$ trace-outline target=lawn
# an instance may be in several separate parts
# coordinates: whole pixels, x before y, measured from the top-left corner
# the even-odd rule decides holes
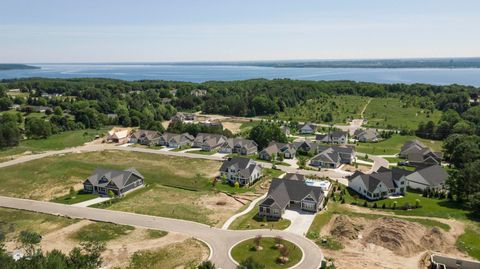
[[[466,228],[464,234],[461,235],[457,240],[456,244],[457,246],[460,250],[465,252],[472,257],[478,260],[480,260],[480,226],[474,227],[473,226]]]
[[[363,116],[369,120],[366,126],[376,128],[401,129],[416,130],[420,122],[425,122],[432,121],[436,123],[440,120],[441,114],[440,110],[434,110],[433,113],[425,109],[420,108],[416,99],[401,100],[400,98],[374,98],[367,107]]]
[[[209,251],[208,247],[200,241],[193,239],[187,239],[185,241],[168,245],[164,247],[154,250],[150,250],[138,251],[134,253],[130,260],[130,264],[125,268],[130,269],[139,269],[150,268],[154,269],[173,268],[194,268],[208,255]]]
[[[196,150],[192,150],[190,151],[185,152],[188,153],[194,154],[207,155],[213,155],[218,152],[216,151],[212,151]]]
[[[78,241],[99,241],[104,242],[109,241],[128,234],[134,230],[135,228],[131,226],[114,224],[110,223],[100,222],[96,222],[84,226],[74,233],[70,235],[71,239]]]
[[[85,143],[94,139],[96,135],[106,132],[106,129],[96,130],[90,129],[85,130],[81,130],[69,131],[57,134],[51,136],[46,139],[29,140],[25,140],[21,141],[19,145],[12,148],[0,149],[0,161],[4,161],[8,159],[8,155],[9,156],[20,154],[29,151],[35,153],[51,150],[56,150],[83,145]]]
[[[211,186],[209,182],[217,172],[221,164],[221,162],[198,159],[194,159],[154,154],[117,151],[103,151],[50,157],[32,161],[0,169],[0,195],[43,200],[51,200],[68,194],[71,187],[75,185],[78,189],[82,187],[81,183],[98,167],[118,169],[124,169],[133,166],[143,174],[147,184],[155,184],[178,187],[196,190],[210,190]]]
[[[68,194],[64,196],[58,197],[53,199],[52,202],[60,203],[65,204],[74,204],[90,200],[99,197],[97,194],[88,193],[84,193],[83,190],[79,190],[81,191],[76,191],[72,194]]]
[[[44,235],[70,225],[76,222],[76,220],[62,217],[26,211],[0,208],[0,233],[2,233],[6,236],[7,240],[13,240],[20,232],[25,230],[37,232],[42,235]]]
[[[442,141],[438,141],[422,139],[415,136],[408,136],[394,135],[390,138],[377,143],[359,143],[356,147],[357,152],[369,154],[374,155],[391,155],[398,154],[401,148],[407,141],[414,140],[418,140],[435,151],[441,151],[442,147]]]
[[[333,118],[333,123],[346,123],[347,118],[361,118],[360,114],[370,98],[366,97],[349,95],[340,95],[336,96],[327,96],[317,99],[311,99],[296,106],[286,108],[284,112],[279,113],[279,117],[283,120],[305,122],[314,122],[318,123],[325,122],[325,116],[327,113],[331,113]]]
[[[258,203],[249,213],[238,218],[229,226],[229,229],[236,230],[262,229],[272,229],[283,230],[289,227],[291,222],[286,219],[282,219],[277,221],[271,220],[264,220],[257,217],[258,211]],[[262,201],[258,202],[261,203]]]
[[[233,259],[240,263],[241,262],[249,257],[251,257],[256,261],[261,264],[265,265],[265,268],[272,269],[289,268],[293,266],[299,262],[302,257],[302,253],[301,249],[294,244],[286,240],[282,240],[282,244],[288,249],[290,253],[288,262],[284,264],[278,263],[277,259],[280,255],[279,250],[275,246],[275,239],[267,237],[261,239],[260,244],[263,248],[262,250],[256,250],[255,247],[254,239],[246,240],[238,244],[231,250],[231,254]]]

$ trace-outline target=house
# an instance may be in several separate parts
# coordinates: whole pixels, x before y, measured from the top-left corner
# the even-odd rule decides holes
[[[370,129],[359,129],[355,130],[354,134],[354,138],[359,141],[362,142],[377,142],[382,139],[378,132],[374,129],[368,128]]]
[[[317,150],[318,154],[313,157],[310,161],[311,166],[327,168],[338,168],[342,164],[351,164],[355,157],[355,152],[353,148],[345,146],[318,146]]]
[[[379,200],[394,195],[402,195],[406,192],[407,186],[407,181],[406,177],[413,172],[397,168],[389,169],[382,166],[378,171],[370,174],[366,174],[359,171],[348,177],[348,187],[359,194],[370,200]]]
[[[191,147],[200,148],[204,151],[209,151],[214,150],[221,147],[222,146],[227,142],[227,138],[224,136],[219,134],[199,133],[195,138]]]
[[[270,142],[268,146],[262,150],[259,154],[259,158],[263,160],[271,160],[271,156],[274,155],[278,156],[279,154],[283,154],[283,157],[287,159],[291,159],[295,158],[296,153],[296,149],[292,144],[284,143]]]
[[[305,175],[294,173],[287,173],[281,178],[283,179],[294,180],[305,181],[306,177]]]
[[[447,172],[439,165],[432,165],[425,167],[421,168],[410,174],[406,177],[409,188],[423,190],[428,188],[431,189],[444,189],[445,183],[449,176]]]
[[[440,164],[443,157],[441,152],[434,152],[429,148],[419,141],[415,140],[413,141],[407,141],[402,147],[399,156],[408,160],[408,162],[414,165],[423,165]]]
[[[112,130],[108,132],[107,139],[106,138],[107,143],[112,143],[123,144],[128,142],[129,140],[129,130],[125,129],[126,130]]]
[[[207,94],[207,90],[203,89],[195,89],[191,91],[190,94],[197,97],[201,97],[206,95]]]
[[[53,109],[51,107],[45,106],[29,106],[33,112],[42,113],[46,113],[47,111],[52,112],[53,112]]]
[[[171,121],[178,121],[182,122],[187,121],[191,121],[195,120],[195,114],[189,113],[177,112],[171,119]]]
[[[293,147],[294,147],[296,151],[301,152],[307,153],[310,152],[316,148],[316,144],[309,140],[305,140],[301,141],[298,141],[293,143]]]
[[[186,146],[191,146],[193,142],[194,138],[194,137],[187,133],[180,134],[172,133],[168,133],[166,132],[161,135],[158,140],[158,145],[165,146],[171,148],[180,148]]]
[[[233,184],[236,182],[238,182],[240,186],[248,186],[252,184],[262,176],[262,167],[253,160],[249,158],[239,157],[235,157],[233,158],[229,158],[224,161],[220,169],[221,175],[226,177],[227,181]]]
[[[256,142],[252,140],[249,140],[241,138],[228,138],[226,142],[222,145],[219,151],[221,153],[237,153],[242,155],[246,155],[257,154],[258,146]]]
[[[316,136],[316,140],[320,142],[327,143],[342,144],[346,144],[348,141],[348,132],[340,131],[333,131],[333,132],[326,134],[317,134]]]
[[[300,134],[314,134],[316,130],[316,126],[312,123],[308,123],[308,122],[302,125],[299,125],[298,129]]]
[[[160,137],[161,135],[160,133],[156,131],[146,130],[138,130],[131,135],[129,141],[131,143],[137,143],[143,145],[155,145],[159,144]]]
[[[299,180],[281,179],[276,178],[272,180],[269,190],[266,197],[259,205],[259,212],[258,214],[260,218],[275,219],[280,219],[287,208],[296,208],[310,212],[317,212],[323,208],[325,196],[322,188],[308,185],[303,181]]]
[[[89,193],[97,193],[101,195],[108,195],[109,191],[111,191],[118,196],[122,196],[126,192],[144,185],[144,179],[143,175],[139,173],[136,169],[132,167],[125,170],[116,170],[110,169],[98,168],[83,182],[84,188],[84,192]]]

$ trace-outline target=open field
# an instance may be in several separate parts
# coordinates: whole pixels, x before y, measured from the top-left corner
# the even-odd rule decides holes
[[[231,252],[232,257],[239,263],[251,256],[253,259],[261,264],[265,265],[265,268],[273,269],[288,268],[292,267],[299,262],[302,257],[302,253],[300,249],[294,244],[286,240],[282,240],[282,244],[288,249],[290,253],[288,262],[284,264],[278,263],[276,259],[280,256],[280,252],[275,246],[276,243],[274,238],[265,237],[261,239],[260,246],[264,249],[260,250],[255,250],[255,246],[254,239],[250,239],[242,242],[234,247]]]
[[[100,222],[95,222],[82,227],[74,233],[70,235],[72,239],[78,241],[100,241],[104,242],[109,241],[128,234],[132,232],[135,228],[131,226]]]
[[[399,98],[374,98],[367,107],[363,116],[369,120],[366,126],[377,128],[398,129],[404,129],[415,130],[421,122],[426,122],[431,121],[437,123],[441,116],[441,111],[435,110],[431,113],[425,109],[419,107],[411,102],[407,102],[403,101]]]
[[[7,240],[13,240],[21,231],[25,230],[34,231],[42,235],[70,225],[76,222],[76,220],[44,214],[25,211],[1,208],[0,209],[0,232],[5,235]]]
[[[389,155],[398,154],[401,148],[405,142],[412,140],[418,140],[435,151],[442,151],[442,141],[438,141],[432,140],[422,139],[415,136],[408,136],[394,135],[389,139],[384,140],[377,143],[359,143],[356,147],[357,152],[365,153],[375,155]]]
[[[333,123],[346,123],[347,118],[360,118],[360,114],[370,98],[359,96],[339,95],[341,96],[332,96],[319,99],[309,100],[294,107],[286,108],[286,110],[279,114],[280,119],[285,120],[289,120],[303,122],[309,121],[318,123],[325,122],[324,118],[327,113],[331,113],[333,118]]]
[[[54,134],[46,139],[30,140],[25,140],[21,141],[17,147],[2,149],[0,149],[0,162],[7,160],[9,156],[11,156],[25,153],[26,152],[30,152],[34,153],[41,152],[49,150],[58,150],[71,147],[79,146],[94,139],[95,135],[105,133],[107,129],[96,130],[90,129],[85,130],[81,130],[69,131],[58,134]]]

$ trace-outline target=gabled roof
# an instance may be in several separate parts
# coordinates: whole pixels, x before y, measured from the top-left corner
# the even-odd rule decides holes
[[[289,151],[294,152],[296,151],[293,145],[285,143],[270,142],[268,146],[261,151],[261,153],[270,155],[289,150]]]
[[[138,139],[142,137],[144,137],[150,140],[154,139],[160,136],[160,133],[156,131],[148,130],[139,130],[132,134],[132,137]]]
[[[347,154],[351,155],[354,151],[353,148],[344,146],[325,146],[319,145],[317,149],[319,153],[312,158],[312,160],[320,160],[326,162],[332,162],[337,163],[340,159],[341,158],[340,154]]]
[[[223,147],[231,147],[229,148],[239,147],[244,148],[242,147],[249,148],[255,148],[258,146],[256,142],[255,141],[241,138],[228,138],[226,142],[224,143]]]
[[[273,204],[269,199],[272,199],[276,203],[282,208],[284,208],[292,201],[301,201],[306,197],[310,195],[314,201],[319,202],[323,200],[323,191],[320,187],[310,186],[305,184],[305,182],[297,180],[279,179],[277,178],[272,180],[268,193],[267,198],[261,203],[265,202]]]
[[[370,141],[375,140],[380,138],[380,136],[376,130],[374,129],[369,128],[369,129],[362,130],[364,129],[359,129],[355,130],[354,135],[355,136],[359,139]]]
[[[221,173],[222,172],[226,172],[228,168],[232,167],[232,166],[239,170],[240,175],[244,177],[250,177],[257,166],[256,162],[251,159],[242,157],[234,157],[226,160],[225,160],[220,168]]]
[[[439,165],[432,165],[418,170],[411,174],[420,176],[428,183],[432,186],[436,186],[444,184],[446,180],[447,180],[449,176],[447,172]]]
[[[289,173],[285,174],[282,178],[283,179],[294,180],[305,181],[306,178],[305,175],[294,173]]]
[[[299,127],[299,129],[310,129],[315,130],[316,127],[315,124],[311,123],[312,122],[306,122],[308,123],[304,123],[302,126],[302,123]]]
[[[98,186],[102,187],[106,186],[110,183],[113,183],[118,189],[122,189],[126,184],[129,178],[133,175],[143,179],[143,175],[138,172],[135,168],[132,167],[125,170],[118,170],[101,168],[97,168],[90,177],[89,176],[85,182],[90,182],[94,186]],[[105,182],[101,182],[102,179],[106,179]]]
[[[381,182],[388,188],[391,189],[398,187],[395,182],[399,180],[403,177],[414,172],[397,168],[389,169],[384,167],[380,167],[376,172],[370,174],[366,174],[362,172],[358,171],[352,175],[348,177],[349,181],[350,181],[358,177],[360,177],[369,192],[373,192]]]

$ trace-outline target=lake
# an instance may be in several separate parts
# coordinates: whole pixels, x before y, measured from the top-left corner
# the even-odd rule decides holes
[[[386,83],[425,83],[438,85],[459,84],[465,85],[480,86],[480,69],[416,69],[412,68],[398,69],[345,68],[283,68],[248,66],[198,65],[159,65],[137,64],[31,64],[42,68],[41,69],[0,71],[0,79],[34,77],[57,78],[73,78],[96,77],[130,80],[173,80],[178,81],[201,82],[213,80],[221,80],[226,81],[259,78],[273,79],[278,78],[285,78],[303,80],[347,80]]]

